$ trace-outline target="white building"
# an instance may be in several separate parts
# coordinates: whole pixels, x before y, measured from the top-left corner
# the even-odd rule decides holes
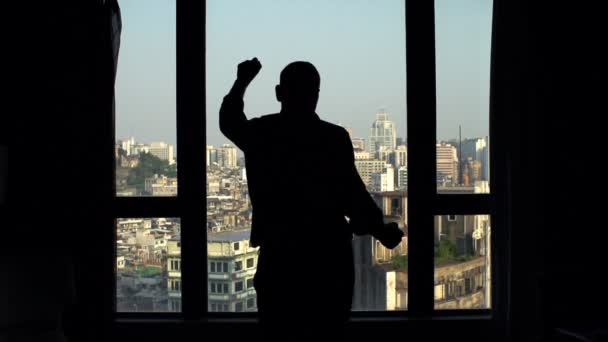
[[[354,159],[357,160],[368,160],[373,159],[371,153],[367,151],[355,151],[354,154]]]
[[[397,146],[394,152],[395,153],[394,160],[394,164],[393,166],[397,169],[399,168],[407,165],[407,146],[405,145],[401,145]]]
[[[132,154],[137,155],[141,153],[150,153],[150,145],[140,144],[139,143],[132,146]]]
[[[397,187],[400,189],[406,189],[408,184],[408,173],[407,166],[400,166],[397,172],[398,173],[397,180]]]
[[[253,283],[253,278],[256,272],[258,255],[257,248],[253,248],[249,244],[250,230],[241,230],[218,233],[209,233],[208,238],[208,292],[209,304],[208,311],[213,312],[245,312],[257,310],[257,298]]]
[[[448,143],[441,142],[443,143],[436,144],[437,176],[437,182],[449,186],[458,184],[458,160],[457,151],[456,147]]]
[[[217,149],[215,149],[213,145],[207,145],[206,148],[206,166],[209,167],[209,166],[215,164],[213,163],[217,163]]]
[[[134,137],[131,137],[126,140],[121,141],[121,146],[122,150],[124,150],[127,156],[134,154],[134,148],[136,144],[135,139]]]
[[[393,191],[395,190],[394,183],[395,176],[394,175],[394,169],[391,164],[386,164],[382,172],[372,174],[371,190],[373,191],[382,192]]]
[[[149,153],[157,157],[162,160],[165,160],[169,162],[169,164],[175,164],[174,153],[174,149],[173,145],[162,142],[152,142],[149,146]]]
[[[167,243],[167,267],[168,275],[167,279],[168,305],[168,312],[181,312],[181,290],[182,286],[181,277],[181,246],[180,237],[178,236],[170,239]]]

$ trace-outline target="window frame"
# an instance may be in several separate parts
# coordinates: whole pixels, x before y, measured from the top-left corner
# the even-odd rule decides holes
[[[353,322],[382,318],[389,320],[398,319],[411,322],[442,318],[504,322],[507,316],[508,282],[508,195],[509,191],[506,134],[499,129],[497,122],[509,119],[496,117],[494,94],[496,90],[494,57],[495,53],[496,17],[498,0],[494,0],[493,8],[490,95],[490,136],[492,140],[490,156],[490,174],[491,194],[438,194],[436,184],[436,132],[437,126],[436,99],[435,18],[434,1],[404,0],[406,11],[406,84],[415,86],[406,86],[408,152],[407,156],[408,188],[408,262],[408,311],[352,312]],[[206,1],[176,0],[176,108],[178,193],[176,197],[117,197],[113,191],[111,220],[132,217],[176,217],[181,219],[181,274],[182,313],[129,313],[116,311],[116,228],[107,243],[114,261],[103,267],[112,294],[104,309],[116,322],[127,322],[131,318],[156,320],[166,318],[210,323],[214,318],[256,318],[256,313],[230,313],[230,316],[209,312],[207,272],[207,239],[204,225],[206,214],[205,160],[203,156],[206,148],[206,95],[205,61],[206,39]],[[492,226],[491,244],[492,298],[491,308],[482,310],[434,310],[434,215],[473,215],[477,214],[490,215]],[[115,185],[113,167],[111,184]],[[115,137],[112,131],[112,152]]]

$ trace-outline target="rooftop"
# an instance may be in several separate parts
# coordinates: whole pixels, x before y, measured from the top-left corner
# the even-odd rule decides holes
[[[217,233],[208,233],[208,241],[213,242],[230,242],[235,241],[248,240],[250,236],[250,229],[243,229],[243,230],[223,232]]]

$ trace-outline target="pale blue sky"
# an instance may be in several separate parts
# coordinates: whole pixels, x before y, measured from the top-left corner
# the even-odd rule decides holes
[[[368,138],[370,126],[378,109],[385,108],[397,125],[398,136],[406,138],[405,65],[405,13],[403,0],[208,0],[207,5],[207,109],[208,143],[216,145],[227,141],[219,131],[217,114],[221,100],[234,80],[237,63],[258,56],[264,67],[246,94],[246,114],[251,117],[277,112],[281,106],[274,97],[274,87],[284,66],[295,60],[311,61],[321,73],[321,94],[317,111],[323,119],[353,128],[355,136]],[[118,139],[132,135],[142,142],[161,140],[175,143],[175,5],[173,0],[124,0],[120,2],[123,19],[123,29],[116,88],[117,105],[116,122]],[[463,135],[468,137],[488,135],[489,54],[490,50],[491,4],[490,0],[436,0],[438,121],[438,137],[444,139],[456,137],[459,123],[463,125]]]

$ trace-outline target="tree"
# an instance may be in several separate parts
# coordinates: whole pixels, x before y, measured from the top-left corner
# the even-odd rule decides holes
[[[138,165],[130,170],[127,179],[127,185],[134,186],[137,188],[138,192],[143,192],[146,178],[152,178],[155,174],[160,175],[164,175],[168,177],[176,177],[177,175],[176,165],[169,165],[168,161],[162,160],[149,153],[143,152],[139,154],[139,161]]]
[[[408,256],[406,255],[402,255],[400,256],[396,256],[392,258],[391,259],[392,266],[397,270],[407,270],[408,266]]]
[[[443,262],[451,261],[455,260],[457,256],[457,252],[456,245],[452,242],[448,240],[442,240],[437,244],[435,246],[435,254],[436,264],[445,263]]]

